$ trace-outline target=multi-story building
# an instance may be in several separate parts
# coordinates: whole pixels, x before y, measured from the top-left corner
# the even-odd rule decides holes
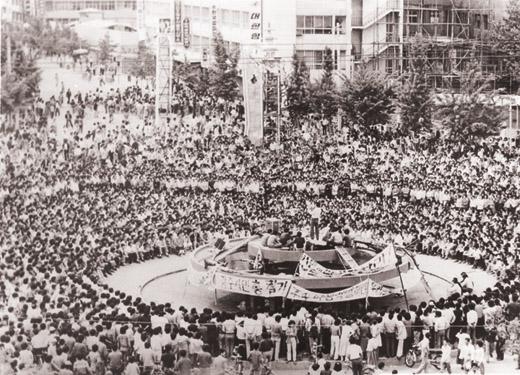
[[[24,19],[24,5],[23,0],[0,0],[0,7],[1,23],[23,23]]]
[[[409,43],[418,33],[438,44],[457,45],[461,47],[442,51],[443,56],[436,56],[442,61],[443,71],[459,64],[467,54],[469,44],[478,41],[489,28],[494,17],[494,8],[502,9],[507,0],[282,0],[136,0],[144,3],[141,13],[143,27],[152,39],[158,27],[159,18],[171,17],[174,29],[176,24],[189,19],[189,37],[189,43],[179,42],[174,46],[176,59],[203,63],[211,53],[212,40],[215,30],[219,30],[229,48],[240,48],[242,59],[249,62],[261,60],[258,50],[272,50],[284,68],[289,69],[293,53],[305,61],[311,72],[311,76],[317,76],[322,68],[325,48],[329,47],[333,50],[334,65],[338,70],[350,74],[359,63],[369,64],[375,68],[388,73],[398,72],[406,67]],[[251,39],[252,14],[259,14],[259,39]],[[181,24],[176,29],[186,34]]]
[[[91,10],[95,10],[102,11],[102,18],[109,20],[128,23],[135,26],[136,16],[135,18],[136,0],[40,0],[43,2],[42,7],[42,14],[47,21],[54,21],[60,23],[68,23],[80,20],[80,11]]]

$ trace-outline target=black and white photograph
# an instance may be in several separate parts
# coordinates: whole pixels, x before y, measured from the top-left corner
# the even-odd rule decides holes
[[[0,0],[0,375],[261,375],[520,374],[520,0]]]

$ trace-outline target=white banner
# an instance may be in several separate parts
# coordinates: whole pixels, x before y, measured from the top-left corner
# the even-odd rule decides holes
[[[381,297],[392,294],[392,291],[369,279],[366,279],[358,284],[351,287],[336,292],[328,293],[319,293],[307,290],[294,284],[291,287],[287,296],[288,299],[320,303],[342,302],[366,298],[369,297]]]
[[[300,277],[309,278],[335,278],[349,275],[353,275],[350,271],[346,270],[332,270],[325,267],[321,265],[308,255],[304,253],[301,258],[296,272]]]
[[[360,268],[365,271],[372,271],[381,269],[391,265],[395,266],[397,259],[395,254],[395,250],[393,245],[388,245],[384,250],[375,256],[367,262],[361,265]]]
[[[345,265],[349,267],[350,269],[354,270],[359,269],[360,266],[358,264],[352,257],[349,253],[347,248],[346,248],[340,247],[342,248],[336,248],[338,255]]]
[[[223,272],[216,272],[214,279],[214,285],[216,289],[232,292],[257,296],[268,297],[285,297],[292,284],[292,280],[282,280],[266,279],[250,277],[243,277],[239,275],[228,274]]]
[[[214,289],[214,276],[218,268],[217,266],[212,266],[209,270],[203,271],[198,271],[191,267],[188,268],[188,281],[191,285],[198,286],[205,286],[209,288]]]

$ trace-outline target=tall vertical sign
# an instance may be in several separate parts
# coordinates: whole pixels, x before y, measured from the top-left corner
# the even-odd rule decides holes
[[[183,21],[183,44],[186,49],[190,47],[191,41],[190,21],[190,19],[189,18],[185,18]]]
[[[175,0],[174,5],[174,39],[175,43],[181,43],[182,41],[182,4],[180,0]]]
[[[137,26],[139,42],[140,41],[146,40],[146,34],[145,13],[145,0],[137,0],[136,3],[136,12]]]
[[[252,11],[249,15],[249,40],[254,43],[261,41],[261,24],[262,20],[261,19],[262,15],[260,6],[256,5],[260,2],[257,1]]]
[[[263,90],[263,69],[261,65],[254,62],[262,58],[260,48],[262,37],[262,9],[260,0],[257,0],[253,2],[249,15],[249,20],[248,39],[242,47],[247,47],[247,52],[242,48],[241,54],[247,56],[246,60],[250,60],[242,63],[242,75],[244,98],[245,115],[246,119],[245,132],[252,143],[258,145],[262,143],[263,139],[263,99],[264,95]]]

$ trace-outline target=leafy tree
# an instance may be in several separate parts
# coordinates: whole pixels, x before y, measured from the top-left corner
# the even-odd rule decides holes
[[[484,76],[477,63],[473,61],[466,68],[461,77],[460,88],[458,92],[452,88],[450,92],[443,95],[442,99],[438,105],[437,112],[449,134],[451,138],[483,137],[498,134],[503,119],[502,110],[494,104],[494,99],[499,92],[492,90],[492,79]]]
[[[298,125],[300,117],[306,115],[310,109],[310,90],[309,71],[304,61],[299,59],[297,55],[293,54],[292,71],[288,79],[286,93],[286,107],[295,125]]]
[[[218,97],[230,102],[235,100],[239,92],[238,81],[238,76],[237,65],[239,57],[239,50],[227,51],[221,34],[218,32],[214,39],[214,63],[210,70],[209,78],[210,78],[211,91],[214,96]]]
[[[108,33],[106,33],[103,39],[101,39],[98,46],[99,50],[98,55],[99,60],[103,63],[109,62],[111,60],[113,52],[115,51],[115,45],[111,43],[111,41]]]
[[[398,90],[397,95],[397,104],[400,110],[401,122],[402,129],[406,131],[417,131],[431,128],[432,123],[433,103],[433,96],[429,85],[427,76],[429,71],[427,54],[428,44],[422,40],[413,40],[410,45],[410,50],[408,70],[402,77],[401,85]]]
[[[520,70],[520,55],[518,52],[520,49],[520,0],[510,0],[507,9],[506,16],[492,28],[490,35],[490,43],[494,46],[496,54],[500,55],[500,61],[503,65],[504,70],[501,78],[507,80],[511,83],[519,84]]]
[[[311,87],[312,106],[315,112],[323,115],[330,121],[335,114],[336,116],[339,105],[339,97],[337,93],[333,75],[334,68],[334,64],[332,50],[326,46],[324,53],[323,71],[321,80]]]
[[[364,65],[354,72],[352,79],[344,76],[344,86],[341,95],[341,100],[340,104],[348,120],[361,125],[368,126],[387,123],[391,115],[394,111],[393,100],[395,93],[393,87],[388,85],[383,75],[376,71],[372,70]]]
[[[148,77],[155,76],[156,67],[155,58],[148,47],[144,41],[140,41],[138,44],[137,58],[131,66],[130,71],[131,74],[137,77],[143,78]]]

